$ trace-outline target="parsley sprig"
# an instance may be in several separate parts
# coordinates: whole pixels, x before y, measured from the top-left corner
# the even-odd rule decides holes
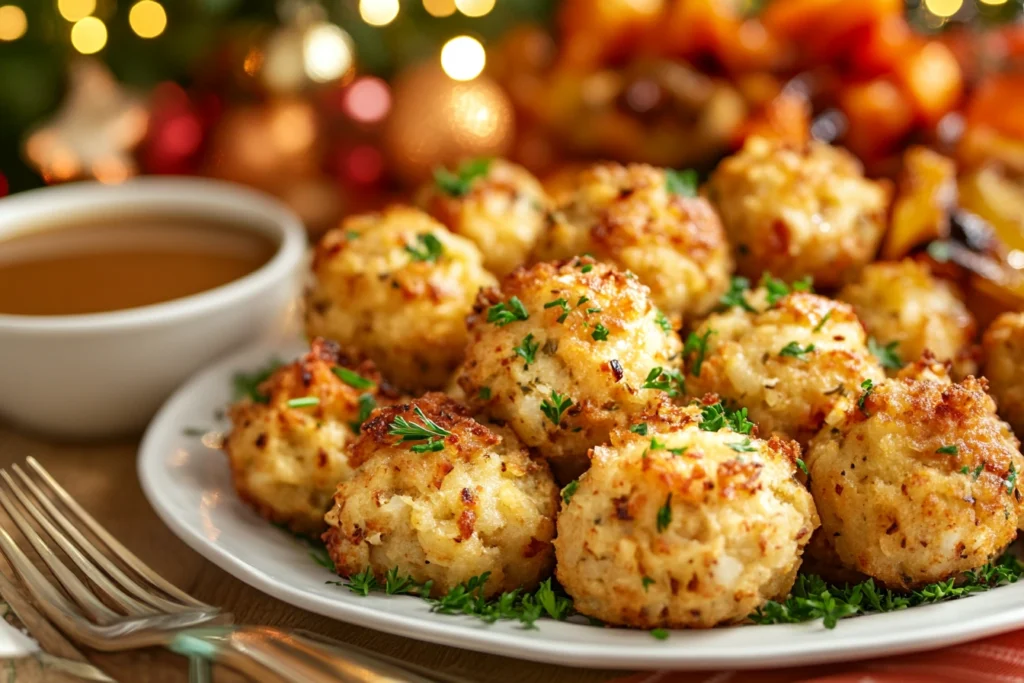
[[[524,370],[529,368],[530,364],[535,363],[536,353],[540,347],[540,343],[534,340],[534,336],[530,332],[521,342],[521,343],[513,348],[516,355],[520,357],[525,361]]]
[[[779,300],[793,292],[800,291],[813,293],[813,283],[812,278],[808,276],[789,284],[780,279],[772,277],[770,273],[765,272],[762,276],[759,284],[766,289],[767,295],[767,302],[770,307],[775,306]]]
[[[436,185],[443,191],[453,197],[460,197],[469,193],[473,181],[477,178],[488,174],[492,159],[482,158],[466,161],[459,165],[454,173],[443,167],[436,168],[433,174]]]
[[[650,371],[641,387],[643,389],[651,389],[660,390],[666,392],[669,397],[675,397],[685,392],[685,383],[683,378],[679,371],[671,368],[663,368],[659,366],[654,368]]]
[[[239,400],[246,397],[256,403],[266,403],[270,400],[268,396],[260,392],[259,387],[283,364],[279,358],[271,358],[264,367],[248,373],[242,372],[236,373],[233,377],[234,400]]]
[[[710,337],[715,331],[709,328],[701,336],[692,331],[686,339],[683,350],[683,358],[688,360],[692,354],[694,359],[690,368],[690,374],[699,378],[701,370],[707,351],[707,345]]]
[[[544,399],[540,407],[542,412],[557,428],[560,424],[563,413],[573,404],[572,400],[569,396],[559,394],[556,390],[551,390],[550,399]]]
[[[665,172],[666,184],[665,182],[666,189],[669,193],[679,195],[685,197],[696,197],[699,180],[697,172],[693,169],[677,170],[669,169]]]
[[[529,314],[524,305],[518,297],[514,296],[507,302],[502,302],[489,307],[487,317],[487,321],[501,327],[517,321],[524,321],[529,318]]]
[[[452,433],[441,427],[425,415],[419,406],[415,406],[414,411],[422,421],[422,425],[409,421],[403,416],[396,417],[389,426],[389,435],[402,437],[398,443],[421,442],[410,446],[410,450],[418,453],[439,451],[444,449],[443,439]]]
[[[814,344],[808,344],[804,347],[801,347],[797,341],[789,341],[779,352],[779,356],[784,356],[793,357],[805,361],[807,360],[806,356],[812,352],[815,348]]]
[[[873,336],[868,339],[868,346],[869,350],[876,358],[885,369],[897,370],[901,369],[904,365],[898,351],[900,341],[894,341],[884,345],[880,344]]]
[[[702,420],[699,426],[702,431],[716,432],[726,427],[739,434],[747,435],[751,433],[754,425],[748,418],[748,411],[746,407],[735,410],[729,410],[721,401],[710,405],[703,406],[701,410]]]
[[[430,233],[423,233],[416,236],[416,243],[404,245],[405,250],[411,257],[413,261],[436,263],[443,253],[444,249],[443,245],[439,239],[434,235]]]
[[[755,312],[754,308],[746,299],[746,293],[750,287],[750,281],[746,278],[739,276],[733,276],[730,281],[730,286],[728,291],[719,299],[720,308],[727,309],[734,307],[739,307],[749,312]]]

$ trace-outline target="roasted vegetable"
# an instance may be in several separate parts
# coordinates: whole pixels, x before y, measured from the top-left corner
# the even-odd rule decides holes
[[[915,247],[949,235],[949,215],[957,200],[956,167],[952,160],[924,147],[910,147],[904,155],[904,165],[893,207],[891,223],[883,245],[882,258],[895,260],[904,257]]]

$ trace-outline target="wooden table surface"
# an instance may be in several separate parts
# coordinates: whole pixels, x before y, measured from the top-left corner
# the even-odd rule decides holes
[[[210,563],[179,541],[158,518],[142,494],[135,472],[136,441],[83,445],[50,443],[0,424],[0,466],[6,467],[31,455],[38,459],[80,503],[130,549],[163,576],[198,599],[234,613],[237,623],[300,627],[473,681],[590,683],[622,676],[623,672],[574,669],[533,663],[424,643],[332,620],[285,604],[246,585]],[[166,651],[150,649],[127,654],[82,653],[115,680],[131,683],[173,683],[187,680],[184,660]],[[27,665],[21,675],[7,676],[6,681],[19,683],[45,679]],[[238,677],[218,668],[216,681],[238,681]],[[0,523],[9,528],[12,522],[0,513]],[[11,572],[0,557],[4,574]]]

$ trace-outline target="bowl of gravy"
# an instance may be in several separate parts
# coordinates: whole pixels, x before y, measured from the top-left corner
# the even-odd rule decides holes
[[[277,201],[253,190],[213,180],[184,178],[140,178],[118,186],[78,183],[22,193],[0,200],[0,420],[53,436],[74,439],[108,437],[138,432],[178,384],[221,354],[247,344],[287,334],[301,280],[307,238],[298,218]]]

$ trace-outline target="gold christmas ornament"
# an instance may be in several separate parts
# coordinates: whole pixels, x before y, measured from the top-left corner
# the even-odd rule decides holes
[[[384,143],[396,175],[406,182],[417,183],[428,177],[436,166],[451,164],[468,157],[505,155],[511,147],[515,130],[512,106],[505,93],[495,82],[485,75],[466,82],[457,82],[446,75],[434,61],[408,68],[396,78],[392,91],[393,105],[384,133]]]
[[[81,59],[71,62],[66,99],[53,117],[30,133],[25,141],[24,152],[29,164],[39,172],[47,183],[57,183],[77,179],[93,178],[108,183],[121,182],[136,174],[137,168],[132,153],[145,134],[148,121],[148,113],[142,99],[124,90],[102,63],[92,59]]]

